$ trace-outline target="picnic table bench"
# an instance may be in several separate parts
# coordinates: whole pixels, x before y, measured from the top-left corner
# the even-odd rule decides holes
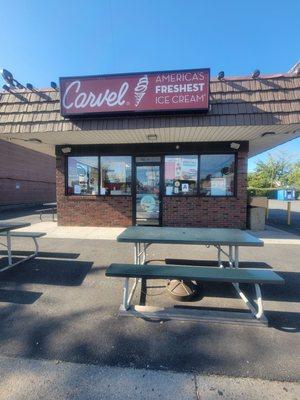
[[[57,204],[55,203],[46,203],[42,205],[45,206],[49,206],[46,208],[35,210],[35,213],[39,213],[40,214],[39,216],[41,222],[42,220],[42,215],[45,214],[52,214],[52,220],[55,221],[55,215],[57,212]]]
[[[239,268],[239,246],[254,246],[259,247],[263,246],[263,242],[246,232],[236,229],[181,228],[132,227],[127,229],[116,238],[120,242],[134,243],[134,264],[112,264],[107,268],[106,277],[124,277],[123,301],[119,311],[120,315],[127,315],[155,319],[178,319],[207,320],[215,322],[257,322],[267,324],[267,320],[264,314],[260,284],[283,284],[284,280],[272,270],[257,268]],[[231,283],[238,294],[251,312],[246,313],[222,311],[201,310],[184,307],[165,308],[151,307],[144,305],[130,305],[132,298],[139,281],[143,283],[148,279],[164,279],[193,280],[207,282],[223,282]],[[217,249],[219,268],[207,266],[183,265],[170,264],[160,265],[145,264],[147,256],[147,249],[153,243],[184,244],[193,244],[213,246]],[[256,301],[250,300],[240,288],[241,283],[254,284]],[[226,255],[228,259],[228,268],[222,261],[222,255]],[[129,281],[132,278],[136,279],[129,294]],[[228,246],[228,253],[224,250],[223,246]]]
[[[0,272],[3,272],[30,259],[34,258],[38,255],[39,249],[38,243],[37,239],[42,237],[47,234],[43,232],[31,232],[13,231],[16,229],[26,227],[32,225],[29,223],[0,223],[0,237],[7,237],[7,245],[2,244],[7,248],[8,260],[8,265],[2,268],[0,268]],[[34,252],[28,256],[14,263],[13,264],[12,260],[11,237],[20,238],[29,238],[33,240],[35,247]]]

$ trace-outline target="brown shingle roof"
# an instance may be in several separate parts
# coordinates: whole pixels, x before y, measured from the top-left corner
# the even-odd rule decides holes
[[[14,94],[0,91],[0,133],[21,133],[61,131],[67,131],[119,129],[129,129],[153,127],[178,126],[190,126],[263,125],[300,124],[300,77],[285,75],[286,76],[264,77],[260,79],[242,78],[233,78],[221,81],[212,80],[210,84],[210,100],[211,108],[208,114],[198,114],[182,116],[157,116],[153,118],[137,116],[135,117],[109,118],[69,119],[63,118],[60,114],[59,93],[52,89],[45,89],[33,92],[27,90],[17,90]]]

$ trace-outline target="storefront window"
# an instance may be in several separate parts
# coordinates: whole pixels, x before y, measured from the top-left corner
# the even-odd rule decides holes
[[[206,196],[234,196],[234,180],[235,162],[235,158],[234,154],[219,154],[217,155],[202,155],[200,158],[200,194]]]
[[[197,182],[198,160],[198,156],[194,155],[183,155],[178,156],[165,156],[165,193],[167,196],[176,195],[197,195]]]
[[[101,182],[100,195],[131,195],[131,185],[132,165],[130,156],[105,156],[100,158],[101,170]]]
[[[99,174],[98,157],[68,157],[68,195],[98,195],[98,178]]]

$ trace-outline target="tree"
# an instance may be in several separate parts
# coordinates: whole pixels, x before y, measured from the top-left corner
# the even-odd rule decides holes
[[[294,163],[293,167],[290,172],[288,176],[288,185],[294,187],[299,190],[300,188],[300,161]]]
[[[248,186],[252,187],[263,188],[275,188],[281,186],[285,186],[289,184],[289,176],[292,168],[292,164],[288,161],[286,157],[282,156],[275,158],[273,156],[269,155],[266,161],[258,161],[254,172],[250,173],[248,177]]]

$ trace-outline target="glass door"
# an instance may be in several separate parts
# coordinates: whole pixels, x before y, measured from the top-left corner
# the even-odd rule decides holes
[[[161,217],[161,209],[160,186],[160,164],[136,164],[136,168],[135,181],[136,183],[134,211],[135,209],[135,225],[147,225],[156,226],[160,225]]]

